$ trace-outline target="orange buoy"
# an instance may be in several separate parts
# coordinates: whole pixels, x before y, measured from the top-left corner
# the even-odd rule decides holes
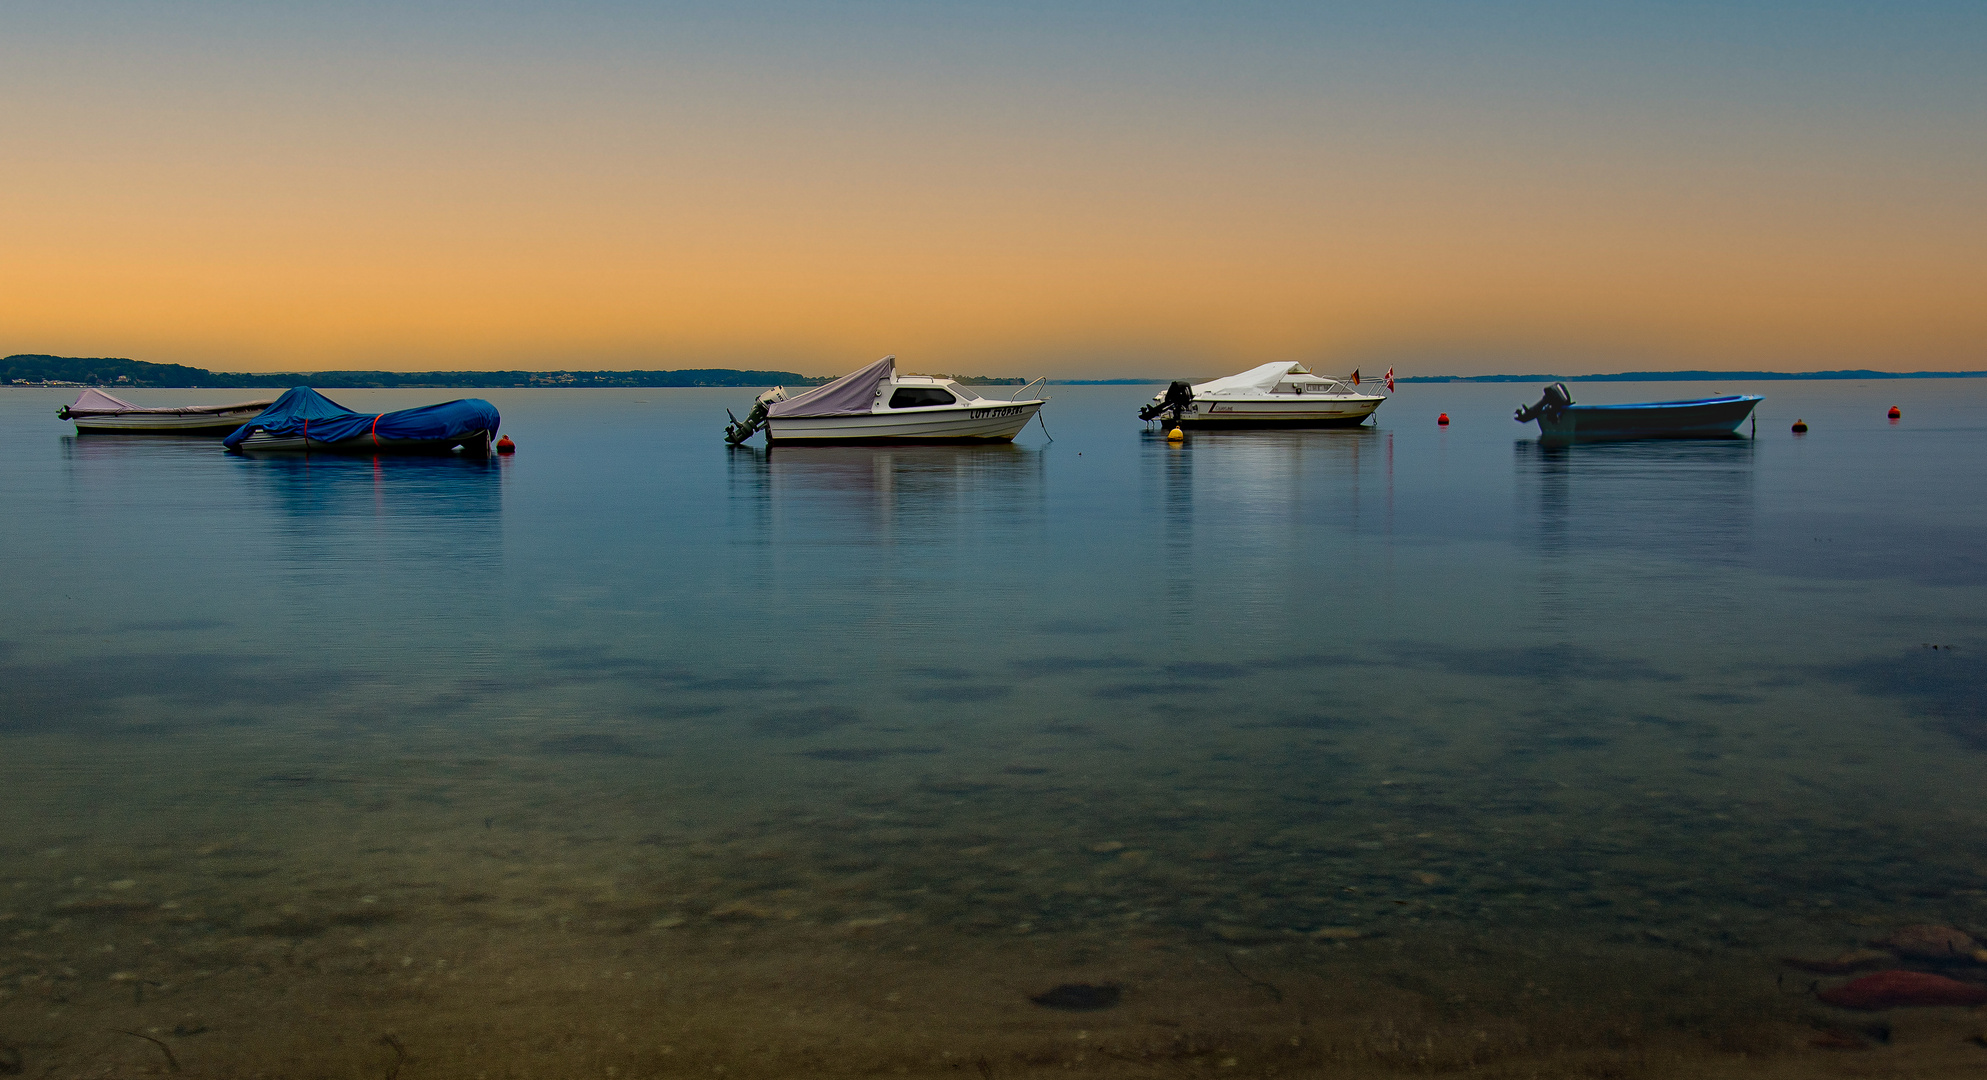
[[[1889,419],[1896,420],[1901,417],[1901,409],[1894,405],[1888,411],[1888,415]]]
[[[1450,423],[1450,418],[1446,412],[1439,415],[1437,422],[1439,426],[1448,426]]]
[[[510,454],[515,452],[515,444],[509,436],[502,436],[496,444],[497,453],[502,454]]]
[[[1808,432],[1808,426],[1804,419],[1797,419],[1792,426],[1792,431],[1797,434]]]

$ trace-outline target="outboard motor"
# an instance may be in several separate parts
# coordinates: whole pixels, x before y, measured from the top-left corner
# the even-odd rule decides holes
[[[1182,381],[1173,381],[1160,402],[1142,407],[1139,411],[1140,419],[1146,421],[1154,420],[1170,412],[1172,420],[1177,423],[1193,404],[1193,392],[1190,384]]]
[[[1542,416],[1554,418],[1567,407],[1574,404],[1565,383],[1555,383],[1546,387],[1540,400],[1532,406],[1522,407],[1516,411],[1515,420],[1521,423],[1528,423]]]
[[[727,408],[727,414],[732,420],[727,426],[725,436],[726,442],[733,447],[742,444],[766,424],[769,405],[785,400],[784,387],[776,387],[758,396],[745,421],[740,421]]]

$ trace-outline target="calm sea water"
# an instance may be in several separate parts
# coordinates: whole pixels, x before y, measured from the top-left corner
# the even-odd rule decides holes
[[[168,1066],[214,1075],[1386,1075],[1464,1068],[1521,1075],[1806,1075],[1885,1062],[1941,1075],[1987,1064],[1961,1009],[1907,1010],[1876,1022],[1821,1005],[1788,957],[1832,957],[1917,922],[1987,933],[1987,703],[1983,703],[1987,383],[1765,383],[1757,439],[1545,448],[1509,417],[1534,386],[1406,385],[1367,429],[1150,438],[1131,414],[1153,387],[1065,387],[1014,447],[726,450],[718,432],[749,390],[495,391],[514,459],[232,458],[206,440],[79,437],[52,415],[72,391],[0,392],[0,1044],[34,1076],[129,1075]],[[1592,402],[1735,392],[1734,384],[1576,386]],[[1072,1012],[1030,1002],[1059,983],[1117,987],[1115,1006]],[[348,407],[382,411],[450,397],[447,391],[336,391]],[[214,392],[153,391],[145,403],[207,401]],[[1987,968],[1955,956],[1949,975],[1987,981]]]

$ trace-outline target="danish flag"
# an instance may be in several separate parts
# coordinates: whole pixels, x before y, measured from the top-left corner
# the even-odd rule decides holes
[[[1391,367],[1387,371],[1385,377],[1385,386],[1390,394],[1394,391],[1394,373]]]

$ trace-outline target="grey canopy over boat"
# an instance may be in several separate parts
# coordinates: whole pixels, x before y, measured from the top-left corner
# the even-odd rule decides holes
[[[895,358],[891,354],[874,363],[827,384],[770,405],[766,411],[768,416],[794,418],[866,415],[873,411],[878,387],[893,375]]]

